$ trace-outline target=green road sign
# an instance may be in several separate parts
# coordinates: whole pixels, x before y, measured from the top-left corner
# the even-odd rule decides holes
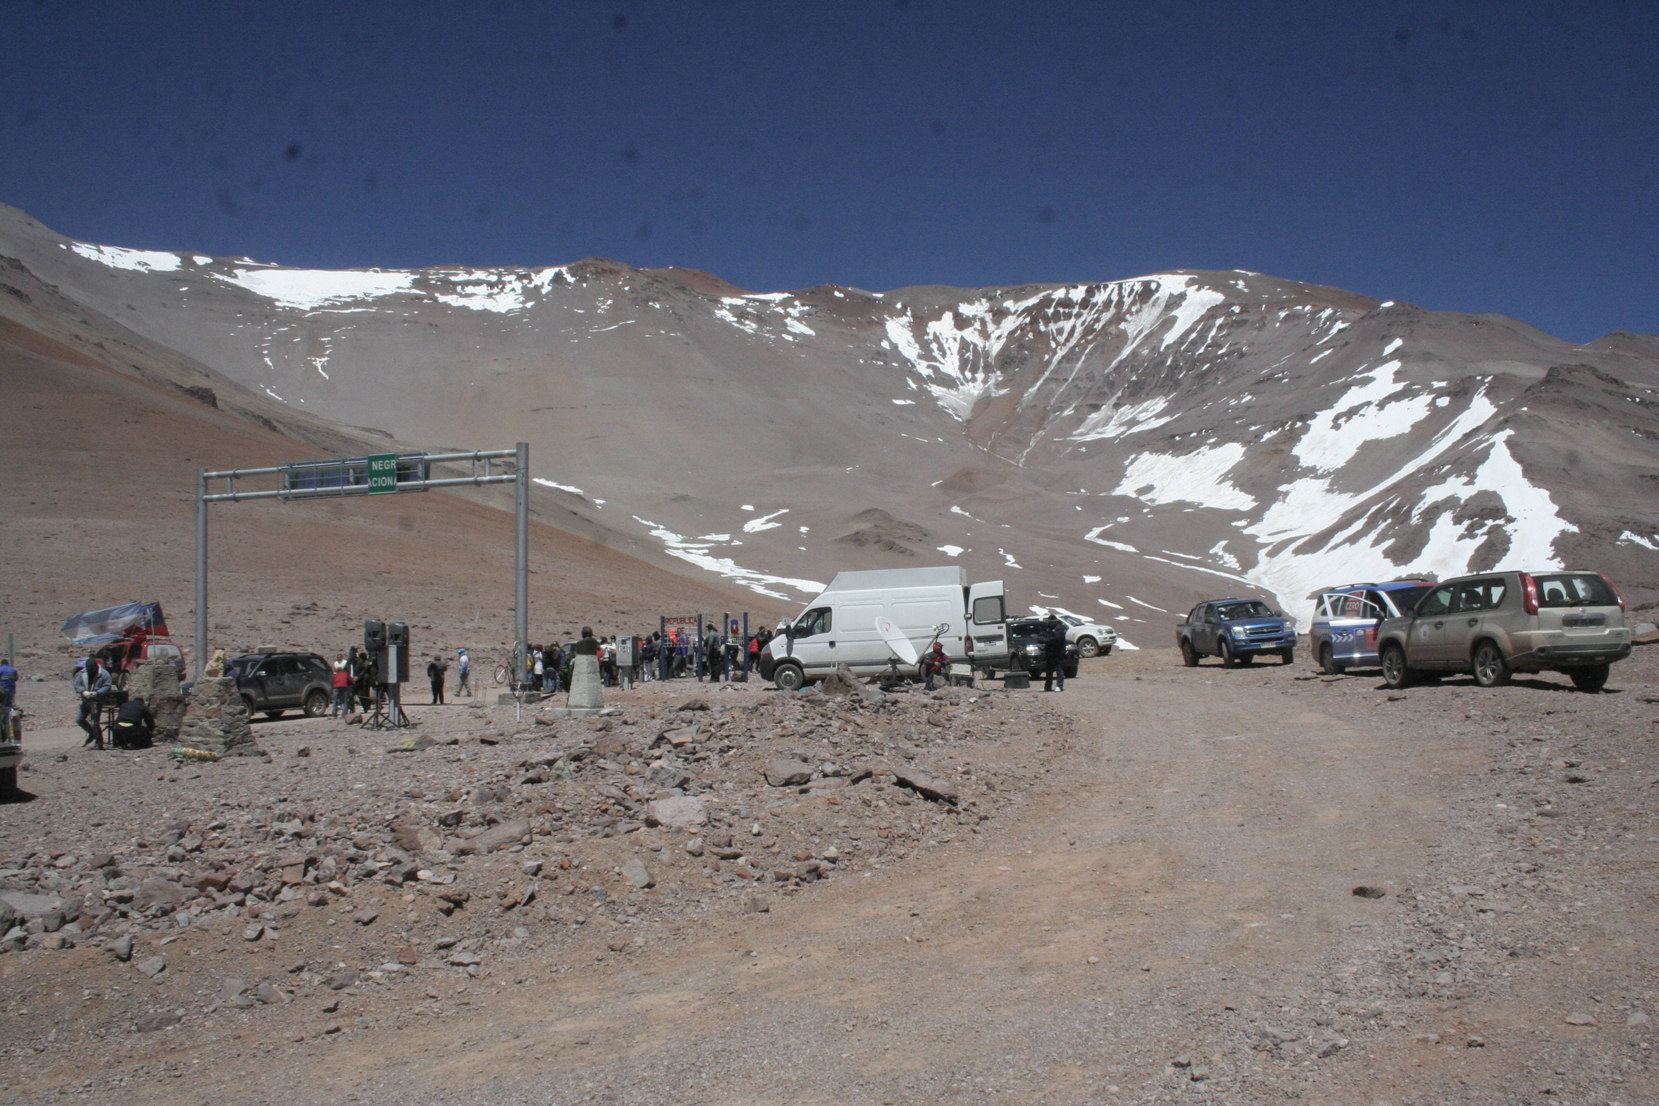
[[[396,492],[398,481],[398,466],[396,454],[368,455],[367,462],[367,485],[370,493]]]

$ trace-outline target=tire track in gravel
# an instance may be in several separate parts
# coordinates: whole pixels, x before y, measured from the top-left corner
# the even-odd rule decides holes
[[[1340,978],[1369,977],[1380,933],[1395,924],[1395,897],[1370,902],[1349,894],[1361,882],[1397,889],[1441,832],[1441,788],[1467,758],[1426,743],[1404,756],[1399,740],[1295,702],[1284,671],[1180,672],[1158,654],[1112,663],[1052,700],[1080,721],[1073,756],[993,834],[928,851],[864,878],[855,876],[682,948],[493,1002],[490,1029],[460,1047],[429,1030],[399,1042],[432,1052],[398,1073],[395,1086],[447,1087],[431,1101],[820,1102],[1140,1101],[1197,1091],[1231,1102],[1273,1101],[1352,1083],[1377,1088],[1396,1081],[1359,1038],[1360,1029],[1410,1020],[1409,1002],[1342,1000]],[[375,1099],[373,1077],[354,1089]],[[1320,1045],[1347,1041],[1318,1058]]]

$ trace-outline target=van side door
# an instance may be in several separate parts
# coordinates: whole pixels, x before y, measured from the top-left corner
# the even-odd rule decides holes
[[[970,585],[968,597],[968,633],[973,642],[972,663],[982,669],[1005,668],[1010,664],[1004,591],[1002,580]]]

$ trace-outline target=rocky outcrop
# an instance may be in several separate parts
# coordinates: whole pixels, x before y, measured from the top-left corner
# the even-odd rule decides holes
[[[235,679],[230,677],[200,679],[193,687],[192,697],[178,734],[179,744],[224,755],[264,755],[249,727],[249,715],[245,704],[237,692]]]

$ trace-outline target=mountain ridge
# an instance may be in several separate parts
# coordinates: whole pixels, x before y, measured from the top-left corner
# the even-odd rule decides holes
[[[801,601],[837,568],[958,559],[978,578],[1006,574],[1025,605],[1114,618],[1129,639],[1157,640],[1157,624],[1213,584],[1272,596],[1305,618],[1307,591],[1348,578],[1495,567],[1507,558],[1605,568],[1637,596],[1659,595],[1659,530],[1648,502],[1659,467],[1659,338],[1615,332],[1581,347],[1504,317],[1441,312],[1249,272],[1184,270],[1114,281],[963,290],[934,286],[870,293],[829,284],[790,293],[745,293],[714,275],[592,258],[545,268],[316,271],[76,243],[0,211],[0,250],[83,303],[286,407],[343,425],[383,427],[400,440],[442,447],[481,437],[532,440],[537,475],[581,520],[778,599]],[[890,515],[864,543],[843,541],[851,515],[872,508]]]

